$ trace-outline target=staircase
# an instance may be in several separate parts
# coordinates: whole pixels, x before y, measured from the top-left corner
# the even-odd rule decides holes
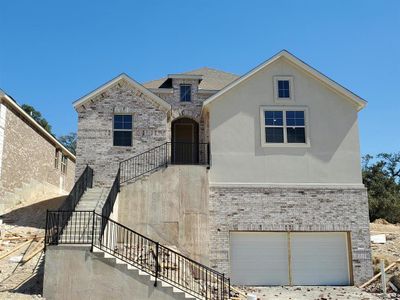
[[[77,205],[74,210],[83,211],[92,211],[96,209],[98,202],[105,201],[107,197],[108,193],[108,189],[100,187],[95,187],[87,189],[77,204]]]
[[[46,223],[45,244],[49,245],[70,244],[68,245],[83,244],[90,245],[93,253],[100,258],[110,260],[110,263],[121,266],[132,272],[136,272],[142,276],[147,276],[149,280],[154,281],[155,287],[159,282],[161,288],[168,288],[188,299],[217,300],[224,300],[231,299],[231,293],[230,280],[222,274],[144,236],[125,226],[114,221],[109,218],[111,214],[121,183],[138,179],[148,173],[178,162],[171,151],[176,146],[166,143],[138,155],[121,163],[113,184],[109,190],[102,188],[92,187],[93,177],[93,170],[88,166],[78,180],[70,194],[58,211],[47,211]],[[204,148],[191,152],[199,154],[191,163],[202,164],[209,164],[209,144]],[[101,210],[98,205],[102,205]]]

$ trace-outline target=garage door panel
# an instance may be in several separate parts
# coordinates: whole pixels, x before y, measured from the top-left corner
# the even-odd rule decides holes
[[[284,285],[289,283],[288,275],[287,238],[286,233],[252,232],[235,232],[230,235],[231,241],[231,279],[233,284],[244,285]]]
[[[292,284],[297,285],[349,285],[350,281],[349,276],[347,237],[346,233],[339,232],[337,233],[330,232],[328,233],[291,233],[291,262]]]

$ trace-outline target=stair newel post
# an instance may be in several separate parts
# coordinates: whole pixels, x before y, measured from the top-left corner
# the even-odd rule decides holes
[[[157,281],[159,273],[159,244],[160,243],[156,242],[155,260],[155,281],[154,286],[157,287]]]
[[[207,164],[210,165],[211,165],[210,160],[210,143],[207,143]]]
[[[165,166],[168,167],[168,143],[165,143]]]
[[[227,298],[228,300],[231,296],[231,291],[230,278],[228,278],[228,298]]]
[[[47,208],[46,213],[45,229],[44,245],[44,252],[46,252],[47,241],[48,237],[48,221],[49,215],[49,211]]]
[[[95,225],[94,227],[95,217],[95,210],[93,210],[92,215],[93,215],[92,220],[92,233],[91,248],[91,252],[93,252],[94,242],[94,231]]]

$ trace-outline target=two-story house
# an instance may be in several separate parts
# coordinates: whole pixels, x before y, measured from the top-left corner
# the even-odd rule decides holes
[[[74,106],[78,113],[77,180],[89,167],[93,169],[93,184],[73,206],[75,210],[92,210],[125,226],[115,234],[110,234],[118,224],[92,222],[94,238],[80,239],[80,244],[92,243],[92,247],[108,253],[141,270],[132,257],[120,253],[121,245],[132,245],[125,230],[132,230],[155,241],[155,246],[135,246],[128,249],[149,249],[159,255],[158,243],[174,249],[179,254],[204,264],[230,278],[232,285],[347,285],[360,284],[372,275],[367,194],[361,179],[358,122],[358,112],[366,106],[366,101],[311,67],[287,51],[282,51],[242,76],[207,68],[167,76],[141,85],[124,73],[75,102]],[[65,275],[57,273],[54,265],[63,266],[77,254],[64,255],[61,263],[56,251],[65,251],[60,245],[75,242],[57,235],[57,247],[51,245],[46,261],[45,296],[52,299],[56,290],[50,287],[63,280]],[[155,271],[144,271],[175,286],[180,285],[163,273],[169,257],[155,262]],[[84,277],[103,282],[115,273],[94,274],[95,268],[82,268],[79,273]],[[181,274],[179,258],[170,269]],[[197,280],[210,280],[199,275],[191,269],[191,275]],[[64,233],[69,231],[69,214],[64,221]],[[199,294],[191,290],[190,295],[208,295],[206,290]],[[118,253],[110,251],[109,239]]]

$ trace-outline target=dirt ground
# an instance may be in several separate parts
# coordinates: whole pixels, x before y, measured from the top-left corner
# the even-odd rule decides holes
[[[43,299],[41,295],[43,286],[43,253],[40,253],[24,264],[18,261],[20,257],[29,252],[31,248],[36,246],[34,240],[14,253],[0,261],[0,299]],[[2,216],[3,224],[0,225],[0,257],[26,240],[7,240],[10,236],[23,237],[44,236],[46,209],[56,209],[66,197],[59,197],[32,204],[20,205],[10,212]],[[368,300],[383,299],[379,280],[364,290],[354,287],[274,287],[246,288],[247,292],[255,294],[261,300],[267,299],[300,300],[306,299],[327,300],[355,299]],[[371,244],[374,265],[377,273],[380,259],[384,259],[387,265],[400,258],[400,225],[390,224],[383,220],[378,220],[370,225],[371,234],[386,234],[387,244]],[[389,299],[400,299],[400,294],[395,295],[389,288]],[[400,274],[400,268],[396,268],[389,273],[388,279],[392,274]]]
[[[12,211],[1,216],[2,222],[0,226],[0,257],[23,243],[26,243],[20,249],[8,256],[0,260],[0,299],[39,299],[42,292],[43,282],[43,252],[40,252],[31,259],[25,263],[21,263],[21,257],[27,257],[36,247],[41,248],[43,241],[41,238],[44,234],[46,210],[58,208],[66,196],[62,196],[32,204],[22,204],[18,206]],[[35,240],[30,239],[36,236]]]

